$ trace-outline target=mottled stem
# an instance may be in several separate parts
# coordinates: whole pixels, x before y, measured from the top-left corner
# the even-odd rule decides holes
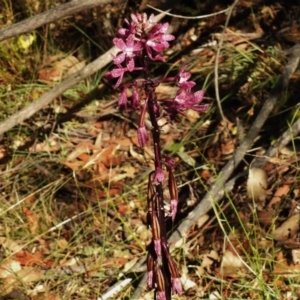
[[[157,105],[155,96],[154,91],[155,91],[155,87],[148,85],[145,89],[149,96],[148,101],[148,111],[150,119],[152,126],[152,131],[153,143],[155,158],[155,170],[162,169],[162,162],[160,140],[160,128],[156,116],[156,111]],[[155,211],[156,211],[159,223],[161,235],[161,243],[166,245],[167,237],[165,218],[164,204],[163,187],[162,183],[160,183],[155,186],[156,193],[157,195],[155,203],[151,204]],[[163,250],[162,255],[161,267],[165,283],[165,288],[166,300],[171,300],[171,285],[167,259],[165,254]]]

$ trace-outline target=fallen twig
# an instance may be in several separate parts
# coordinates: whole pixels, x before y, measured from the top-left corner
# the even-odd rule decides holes
[[[112,287],[104,294],[100,297],[96,299],[99,300],[106,300],[112,298],[113,296],[115,300],[116,295],[121,291],[127,286],[129,285],[129,284],[132,280],[131,278],[127,278],[118,282]]]
[[[298,118],[294,124],[285,131],[282,135],[276,142],[276,143],[267,150],[263,157],[259,157],[254,159],[252,163],[252,168],[261,168],[268,162],[268,158],[273,157],[278,154],[279,154],[281,149],[285,147],[288,143],[300,133],[300,118]]]
[[[108,64],[111,60],[111,54],[115,54],[119,51],[115,46],[108,51],[104,54],[92,62],[63,81],[41,96],[40,98],[21,110],[8,118],[4,121],[0,123],[0,135],[27,119],[43,108],[47,105],[51,103],[53,100],[78,83],[82,80],[93,74]]]
[[[95,6],[107,4],[114,0],[84,0],[86,1],[78,0],[74,0],[67,3],[60,5],[49,10],[27,19],[0,30],[0,41],[2,41],[21,34],[29,32],[41,26],[58,20],[62,18],[81,11],[95,7]]]

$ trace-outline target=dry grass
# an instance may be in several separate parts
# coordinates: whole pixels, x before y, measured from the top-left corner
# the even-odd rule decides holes
[[[117,113],[111,100],[117,99],[117,93],[103,83],[102,74],[97,74],[63,95],[47,108],[5,134],[0,143],[0,262],[1,296],[9,294],[16,299],[97,299],[122,277],[132,278],[132,284],[119,294],[119,299],[129,299],[143,273],[127,271],[143,256],[151,235],[145,225],[145,197],[147,174],[151,167],[151,147],[143,153],[136,145],[136,113]],[[228,194],[219,205],[215,205],[204,226],[191,228],[185,247],[175,251],[174,256],[191,287],[186,289],[184,295],[173,299],[295,299],[299,296],[297,279],[288,274],[297,271],[298,263],[290,260],[291,250],[286,243],[277,243],[271,236],[274,229],[287,219],[292,207],[298,200],[298,140],[294,137],[291,158],[280,157],[267,169],[269,184],[269,201],[282,184],[288,182],[289,190],[276,205],[269,225],[262,225],[261,217],[254,208],[255,204],[246,195],[246,178],[242,177],[232,193]],[[245,40],[237,44],[231,41],[225,42],[219,62],[220,90],[222,106],[229,121],[226,128],[218,119],[215,104],[206,116],[193,115],[183,118],[163,136],[164,150],[177,158],[176,173],[182,199],[178,221],[186,216],[205,193],[246,132],[277,79],[285,60],[270,38],[267,42]],[[108,47],[111,36],[105,36],[105,44],[97,45],[102,32],[93,29],[94,21],[83,13],[70,19],[59,21],[53,28],[49,25],[32,34],[32,44],[24,47],[19,37],[3,42],[0,47],[0,119],[3,120],[34,100],[56,83],[52,77],[41,78],[41,70],[57,70],[57,65],[49,64],[49,58],[75,57],[79,62],[91,60]],[[196,57],[188,54],[198,47],[187,38],[190,28],[202,30],[203,34],[197,43],[202,44],[210,39],[206,24],[196,21],[178,29],[186,35],[175,45],[172,60],[169,64],[171,73],[179,66],[178,56],[189,61],[194,80],[207,90],[207,100],[213,103],[214,94],[213,79],[215,47],[206,47]],[[297,92],[298,73],[296,71],[289,87],[266,124],[254,147],[269,147],[299,116]],[[54,3],[47,1],[32,10],[29,1],[22,3],[5,0],[1,7],[0,27],[45,10]],[[219,32],[221,21],[208,20],[214,31]],[[249,162],[260,152],[251,152],[245,159]],[[234,17],[231,29],[239,28],[239,21]],[[161,75],[165,70],[157,68],[154,75]],[[111,8],[115,22],[118,11]],[[254,14],[263,17],[255,6]],[[133,9],[127,6],[124,15]],[[65,77],[65,69],[59,76]],[[246,164],[240,167],[241,172]]]

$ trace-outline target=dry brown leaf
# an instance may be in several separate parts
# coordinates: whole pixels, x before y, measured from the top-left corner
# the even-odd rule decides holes
[[[212,175],[211,171],[207,169],[203,169],[200,173],[201,174],[201,178],[206,181],[210,179],[212,176]]]
[[[0,267],[0,276],[1,280],[0,291],[1,295],[5,295],[9,293],[17,286],[21,284],[22,277],[24,277],[25,275],[25,281],[22,282],[28,282],[26,276],[29,276],[28,275],[28,270],[25,268],[22,269],[20,264],[18,261],[14,260],[7,260],[1,264]],[[26,273],[24,276],[24,272]],[[41,276],[39,276],[40,280]]]
[[[8,153],[6,147],[4,145],[0,145],[0,157],[1,161],[4,157],[6,157]]]
[[[12,274],[17,272],[21,270],[22,269],[21,266],[20,262],[16,260],[11,259],[9,260],[5,260],[0,266],[0,278],[6,278]]]
[[[85,62],[84,61],[80,62],[75,56],[69,55],[66,57],[55,55],[56,56],[49,57],[48,60],[49,63],[53,63],[51,67],[47,67],[39,71],[39,75],[38,77],[40,81],[59,81],[62,79],[71,75],[85,66]]]
[[[272,235],[275,240],[280,241],[284,241],[294,237],[297,232],[299,228],[300,215],[299,213],[293,215],[284,222],[281,226],[274,230],[273,235]]]
[[[27,267],[23,267],[22,269],[15,274],[16,279],[21,279],[23,283],[24,282],[28,283],[29,282],[33,282],[41,279],[43,275],[43,273],[32,268]],[[13,275],[10,276],[13,277]]]
[[[50,139],[46,141],[41,143],[38,143],[31,147],[29,149],[30,152],[55,152],[60,150],[61,148],[61,144],[54,139]]]
[[[119,166],[121,163],[123,159],[123,158],[122,154],[117,152],[117,147],[113,145],[112,145],[108,147],[102,152],[101,159],[101,161],[107,168]]]
[[[230,251],[226,250],[223,255],[221,264],[221,268],[220,272],[223,279],[228,277],[235,278],[239,278],[245,276],[246,274],[243,261],[242,261],[241,257],[237,256]]]
[[[122,272],[125,273],[127,273],[137,262],[139,260],[138,257],[134,257],[133,259],[129,261],[125,264]]]
[[[121,137],[123,138],[109,139],[105,140],[105,143],[110,144],[118,145],[123,146],[124,146],[123,150],[128,150],[129,146],[133,145],[132,144],[132,140],[130,138],[126,137]]]
[[[43,256],[44,256],[42,251],[37,251],[33,253],[30,252],[26,250],[23,250],[15,254],[15,256],[20,263],[21,265],[26,266],[36,266],[36,265],[49,268],[50,267],[51,267],[53,263],[49,260],[45,261],[43,258]]]
[[[121,170],[125,172],[121,174],[117,174],[113,176],[109,176],[109,173],[108,176],[111,177],[110,182],[116,182],[121,181],[127,178],[134,178],[134,176],[132,176],[132,173],[128,173],[127,174],[126,169],[121,168],[123,169]]]
[[[36,289],[32,291],[37,294],[33,295],[32,296],[31,300],[46,300],[44,299],[51,300],[61,300],[61,297],[59,295],[52,293],[48,294],[47,292],[41,292],[41,290],[43,287],[43,286],[39,288],[39,286],[35,288]]]
[[[227,155],[232,154],[235,148],[235,145],[234,140],[230,140],[225,143],[222,143],[221,145],[221,149],[222,155]]]
[[[77,161],[73,162],[66,162],[68,161],[64,162],[64,165],[71,169],[73,171],[79,171],[77,170],[81,169],[82,165],[82,163]]]
[[[31,212],[28,208],[24,207],[23,208],[23,213],[25,214],[30,231],[33,236],[35,236],[39,234],[39,224],[40,216]]]
[[[192,281],[189,277],[189,275],[188,277],[189,273],[188,270],[186,266],[182,266],[182,275],[180,279],[180,280],[182,284],[183,290],[186,291],[189,289],[194,287],[197,286],[196,282]]]
[[[43,274],[39,271],[37,271],[31,268],[23,267],[22,269],[16,272],[11,273],[11,274],[2,280],[1,285],[1,293],[6,294],[10,293],[12,290],[18,286],[22,285],[25,283],[33,282],[37,281],[41,279]]]
[[[120,154],[116,155],[117,147],[117,146],[112,145],[104,149],[98,149],[94,150],[92,155],[90,157],[89,161],[84,164],[83,168],[86,168],[97,163],[102,163],[108,168],[116,166],[120,164],[122,160],[122,156]]]
[[[277,190],[267,206],[269,208],[270,208],[275,204],[281,201],[282,197],[288,194],[289,190],[290,190],[290,186],[288,185],[284,185],[277,189]]]
[[[211,273],[211,271],[210,267],[219,259],[219,255],[218,254],[215,250],[211,250],[210,253],[206,254],[204,254],[201,256],[202,260],[201,266],[203,269],[206,268],[208,273]]]
[[[82,166],[83,166],[89,162],[91,158],[91,155],[90,155],[86,153],[80,153],[82,154],[78,155],[78,159],[83,162]]]
[[[0,237],[0,245],[7,251],[11,254],[14,253],[21,251],[23,248],[23,246],[16,242],[4,237]]]
[[[83,143],[78,144],[72,152],[67,156],[66,160],[67,162],[72,161],[77,158],[80,154],[87,153],[88,153],[93,149],[95,149],[95,146],[91,143],[81,142]]]
[[[135,151],[132,145],[131,144],[129,151],[132,157],[139,161],[140,162],[144,163],[145,161],[145,159],[143,155],[138,153],[138,152]]]
[[[270,226],[273,222],[274,215],[274,211],[271,209],[265,210],[267,209],[264,209],[260,211],[257,211],[257,216],[260,224],[264,226]]]
[[[277,261],[274,267],[273,274],[275,275],[279,275],[283,277],[289,278],[294,277],[299,277],[300,273],[300,265],[298,264],[288,264],[286,260],[284,259],[280,260],[277,260]]]

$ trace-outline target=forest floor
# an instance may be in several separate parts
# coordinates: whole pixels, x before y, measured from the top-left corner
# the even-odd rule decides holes
[[[0,138],[0,299],[36,300],[41,299],[100,299],[130,299],[145,272],[144,260],[151,233],[146,225],[146,199],[148,174],[153,168],[153,151],[150,143],[143,149],[139,148],[136,130],[139,116],[137,112],[117,110],[120,89],[113,90],[113,83],[104,78],[104,74],[111,69],[109,65],[68,90],[34,115],[6,132]],[[294,132],[292,127],[300,119],[299,92],[300,71],[299,66],[289,80],[288,88],[277,95],[277,100],[255,140],[231,175],[234,185],[219,199],[212,199],[210,206],[188,230],[184,244],[175,248],[172,254],[179,267],[184,293],[173,299],[283,299],[287,300],[300,299],[300,232],[300,174],[298,179],[299,130]],[[175,40],[164,54],[168,64],[153,63],[153,77],[175,74],[183,63],[187,64],[198,89],[205,89],[205,102],[211,105],[206,114],[189,111],[176,122],[164,127],[162,133],[163,152],[176,159],[175,175],[180,193],[179,211],[174,224],[168,224],[171,235],[201,201],[222,173],[224,167],[236,153],[270,95],[289,59],[289,50],[300,41],[300,3],[296,1],[279,1],[239,0],[233,8],[228,25],[224,27],[229,13],[216,14],[210,17],[190,19],[166,16],[162,22],[169,22]],[[111,4],[84,11],[41,27],[32,32],[0,42],[0,122],[4,121],[111,48],[113,37],[130,13],[140,11],[157,14],[142,1],[115,1]],[[0,3],[0,29],[47,10],[66,1],[19,1],[5,0]],[[172,14],[193,17],[220,12],[231,5],[231,1],[194,1],[186,5],[184,1],[166,2],[164,7],[157,5],[162,1],[148,1],[152,6],[166,8],[168,4]],[[278,142],[290,130],[289,143],[269,157],[267,150]],[[118,294],[108,298],[107,291],[114,285],[119,286],[126,278],[128,283]],[[175,94],[174,88],[166,85],[157,88],[159,97]],[[153,299],[153,293],[145,288],[138,299]],[[264,159],[264,165],[252,167],[257,158]]]

